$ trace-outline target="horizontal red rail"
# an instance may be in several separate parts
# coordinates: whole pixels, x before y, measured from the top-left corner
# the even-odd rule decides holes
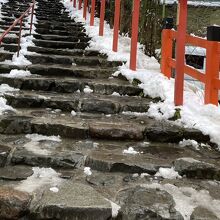
[[[191,45],[197,47],[206,48],[206,69],[205,73],[202,72],[190,66],[185,64],[183,68],[184,68],[184,73],[205,84],[205,104],[213,104],[218,105],[218,90],[220,90],[220,81],[219,77],[220,71],[220,42],[211,41],[201,38],[189,35],[186,35],[186,45]],[[173,41],[177,39],[177,32],[173,30],[163,29],[162,45],[162,49],[161,72],[169,78],[171,77],[172,69],[176,69],[176,60],[172,58],[172,53]],[[178,95],[176,90],[175,90],[176,97]]]

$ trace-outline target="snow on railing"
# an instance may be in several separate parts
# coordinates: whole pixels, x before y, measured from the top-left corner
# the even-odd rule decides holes
[[[11,26],[6,30],[2,34],[0,37],[0,46],[3,40],[18,23],[19,23],[20,27],[19,32],[18,44],[17,57],[19,57],[20,47],[21,36],[23,21],[24,17],[29,15],[30,13],[31,15],[30,32],[30,36],[32,32],[33,20],[33,19],[35,4],[35,0],[33,0],[32,4],[30,4],[29,8],[24,12],[23,12],[19,18],[15,19]]]

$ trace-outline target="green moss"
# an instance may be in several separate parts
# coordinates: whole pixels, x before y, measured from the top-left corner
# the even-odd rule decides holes
[[[132,82],[133,87],[134,86],[137,86],[142,83],[141,81],[135,78],[134,78]]]
[[[181,109],[177,108],[175,109],[175,113],[173,117],[172,118],[168,118],[170,119],[168,120],[175,121],[181,118]]]

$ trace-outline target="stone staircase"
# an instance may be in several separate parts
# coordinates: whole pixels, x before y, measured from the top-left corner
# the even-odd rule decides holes
[[[12,69],[29,70],[33,75],[21,78],[9,78],[3,75],[0,78],[0,84],[7,84],[20,90],[8,93],[4,95],[8,102],[16,111],[6,111],[0,118],[0,219],[45,220],[106,220],[115,219],[119,220],[204,219],[210,220],[219,219],[220,189],[220,155],[207,136],[196,130],[179,127],[168,121],[156,121],[145,114],[148,110],[150,102],[157,102],[149,97],[143,97],[143,92],[135,83],[131,84],[122,77],[111,77],[121,62],[108,62],[106,55],[87,49],[90,39],[86,34],[82,24],[70,19],[62,3],[57,0],[37,0],[38,6],[36,10],[37,23],[33,41],[35,45],[28,47],[29,54],[24,56],[33,64],[25,66],[18,66],[11,64],[0,64],[0,73],[9,73]],[[2,8],[1,12],[3,17],[0,23],[0,28],[5,29],[13,21],[12,16],[18,17],[27,7],[28,0],[19,1],[9,0]],[[0,51],[0,61],[11,60],[17,48],[17,37],[8,36],[1,46],[5,49]],[[169,179],[155,174],[163,168],[171,168],[172,166],[183,178]],[[201,143],[199,151],[192,146],[181,147],[178,143],[184,139],[192,139]],[[182,193],[182,204],[186,206],[186,210],[181,209],[177,197]],[[135,154],[127,154],[123,152],[132,146]],[[17,35],[20,28],[16,27],[12,32]],[[194,203],[191,213],[186,211],[191,209],[190,202]],[[117,203],[121,208],[116,218],[118,208]],[[205,202],[199,201],[201,196]]]

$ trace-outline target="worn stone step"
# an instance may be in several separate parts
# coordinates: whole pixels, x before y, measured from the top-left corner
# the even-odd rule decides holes
[[[115,92],[123,96],[125,95],[132,96],[142,96],[142,89],[136,86],[131,85],[129,82],[117,78],[103,79],[80,79],[76,78],[60,77],[55,77],[57,78],[51,77],[33,76],[21,78],[12,78],[4,77],[0,75],[0,83],[9,85],[16,88],[27,90],[34,90],[51,91],[65,93],[73,93],[79,91],[83,92],[85,86],[88,86],[94,91],[92,92],[106,95],[110,95]]]
[[[52,35],[68,36],[82,37],[87,35],[85,33],[84,31],[80,31],[72,29],[64,30],[66,31],[57,30],[53,30],[41,28],[39,28],[34,31],[39,34]]]
[[[3,43],[8,44],[17,44],[19,39],[17,35],[17,37],[12,36],[14,37],[12,37],[8,36],[10,37],[5,37],[2,41]]]
[[[79,23],[74,23],[68,24],[61,22],[48,23],[40,21],[42,22],[35,24],[36,29],[37,28],[41,28],[55,30],[61,30],[66,31],[64,30],[71,29],[78,30],[80,31],[84,29],[84,27],[83,26],[78,24]]]
[[[3,43],[1,44],[1,48],[2,48],[7,51],[12,52],[16,52],[18,49],[18,45],[16,44],[10,44]],[[10,53],[6,55],[6,56],[10,56]]]
[[[13,69],[19,69],[28,70],[33,74],[48,76],[57,76],[61,77],[61,76],[65,77],[66,76],[71,77],[88,78],[92,79],[96,78],[100,78],[102,79],[111,77],[112,73],[113,73],[117,70],[111,67],[107,68],[91,67],[80,66],[66,65],[54,65],[56,64],[46,65],[36,64],[25,66],[10,65],[6,64],[2,64],[1,66],[0,64],[0,73],[8,73]]]
[[[25,136],[23,135],[0,135],[2,142],[2,146],[7,146],[12,152],[8,154],[7,163],[13,165],[19,165],[40,166],[67,169],[75,169],[84,166],[90,167],[93,170],[105,172],[137,173],[147,173],[150,175],[154,175],[158,172],[160,168],[173,168],[183,176],[187,174],[187,178],[218,180],[220,179],[220,164],[218,160],[215,159],[219,157],[219,152],[213,149],[203,148],[199,151],[195,151],[192,145],[184,148],[177,144],[151,142],[119,141],[94,140],[90,139],[85,140],[79,139],[77,140],[65,138],[43,136],[38,134],[29,134]],[[135,154],[124,153],[131,147],[132,147]],[[0,179],[6,179],[6,177],[2,177],[0,168]]]
[[[98,51],[92,50],[74,49],[61,49],[47,48],[39,47],[33,46],[35,47],[30,46],[32,47],[28,47],[28,51],[34,52],[42,54],[50,54],[54,55],[54,54],[58,55],[71,56],[94,56],[107,58],[108,57],[104,54],[102,54]]]
[[[26,55],[24,56],[34,64],[49,64],[47,63],[56,64],[72,65],[79,66],[88,66],[93,67],[91,66],[106,67],[117,67],[120,65],[122,65],[122,62],[117,62],[115,61],[111,62],[106,60],[106,59],[99,57],[95,57],[91,56],[87,57],[77,56],[72,57],[68,56],[52,55],[38,55],[32,54],[34,55]]]
[[[10,27],[9,26],[5,25],[0,25],[0,29],[6,30]],[[19,31],[20,30],[20,26],[16,26],[11,30],[15,31]],[[21,28],[24,30],[29,30],[29,28],[23,27]]]
[[[73,20],[68,20],[70,21],[63,23],[65,22],[61,22],[57,21],[55,22],[51,20],[46,19],[46,20],[41,19],[39,20],[38,21],[36,25],[45,25],[49,26],[53,25],[57,26],[56,25],[60,26],[69,27],[73,26],[71,27],[83,27],[83,24],[78,22],[76,22]]]
[[[59,112],[42,109],[17,109],[17,112],[12,115],[5,115],[1,117],[0,128],[0,133],[5,134],[39,133],[46,135],[59,135],[63,137],[80,138],[92,138],[112,140],[142,140],[147,139],[151,141],[164,142],[178,142],[184,139],[192,139],[205,143],[209,141],[209,137],[204,135],[199,131],[192,129],[185,129],[174,125],[165,121],[156,121],[145,116],[123,115],[125,114],[113,115],[93,114],[83,113],[79,113],[74,117],[69,113],[63,115],[59,110]]]
[[[35,39],[45,40],[60,41],[76,42],[87,42],[91,40],[91,38],[89,37],[82,36],[77,37],[73,36],[68,36],[52,35],[39,34],[35,34],[33,35]]]
[[[106,60],[105,58],[93,56],[67,56],[55,55],[35,54],[29,54],[31,55],[26,55],[24,56],[34,64],[59,64],[68,65],[83,66],[87,66],[112,67],[116,67],[123,64],[121,63],[123,62],[117,62],[115,61],[111,62]],[[14,54],[13,52],[7,52],[3,51],[5,52],[0,52],[0,61],[9,60],[11,60]]]
[[[20,92],[14,92],[11,94],[6,94],[5,96],[8,102],[8,104],[16,108],[21,108],[24,106],[32,108],[49,108],[60,109],[64,111],[69,111],[74,110],[78,112],[103,113],[108,114],[115,114],[125,112],[147,112],[149,107],[150,101],[152,100],[145,98],[137,97],[133,97],[132,100],[126,96],[111,96],[94,94],[76,93],[73,94],[44,92],[18,91]]]
[[[66,49],[64,48],[75,49],[85,49],[88,45],[88,43],[84,42],[76,42],[60,41],[44,40],[40,40],[34,39],[33,42],[36,46],[51,48],[62,48]]]

